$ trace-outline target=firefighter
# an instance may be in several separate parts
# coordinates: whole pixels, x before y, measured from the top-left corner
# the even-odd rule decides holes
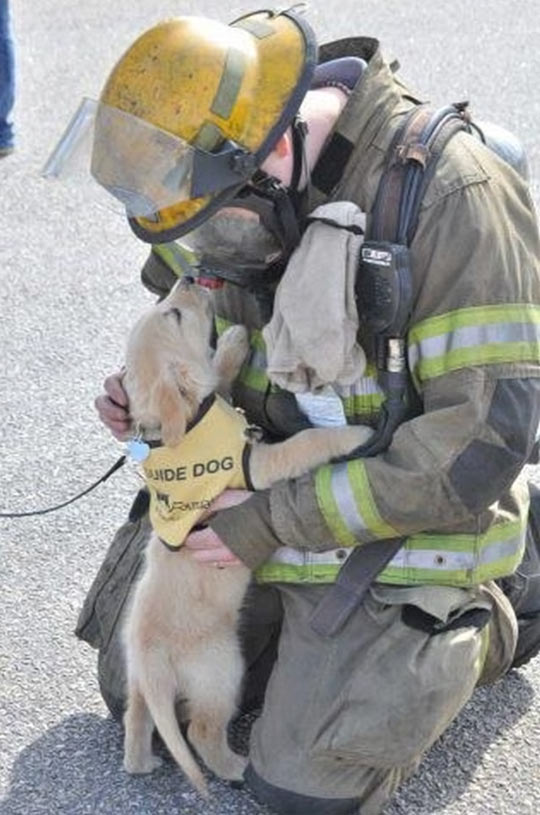
[[[540,252],[536,220],[527,185],[513,167],[471,133],[460,131],[449,141],[424,192],[410,251],[411,302],[405,333],[412,410],[380,452],[326,465],[309,474],[258,493],[229,490],[216,500],[205,528],[190,532],[185,545],[209,568],[246,564],[254,573],[242,630],[247,670],[244,707],[263,705],[252,732],[246,782],[260,800],[279,813],[372,814],[380,811],[481,683],[491,683],[538,651],[538,624],[528,627],[524,646],[517,620],[526,598],[528,611],[540,609],[522,565],[528,538],[529,487],[522,471],[533,451],[540,413]],[[233,400],[269,439],[282,439],[313,423],[305,402],[269,379],[263,331],[272,319],[275,292],[292,264],[310,263],[306,297],[328,297],[344,259],[332,244],[314,253],[305,243],[322,239],[309,216],[323,205],[348,202],[367,215],[367,233],[385,161],[403,117],[420,102],[386,63],[376,39],[351,37],[318,47],[311,26],[293,10],[250,12],[229,25],[193,16],[166,21],[143,33],[114,66],[98,102],[86,101],[50,163],[49,173],[59,175],[87,122],[93,125],[91,174],[125,211],[133,233],[153,247],[141,275],[148,289],[163,297],[180,274],[190,274],[213,286],[217,332],[239,322],[250,330],[251,353],[233,390]],[[99,674],[102,693],[115,715],[123,708],[123,666],[118,623],[148,535],[145,494],[138,495],[126,525],[118,532],[81,613],[77,633],[99,649]],[[368,366],[355,380],[330,382],[329,399],[347,421],[378,425],[386,395],[376,375],[375,330],[359,325]],[[101,420],[120,439],[129,434],[129,409],[120,373],[108,378],[96,404]],[[355,555],[358,592],[339,580]],[[400,542],[387,563],[376,560],[387,541]]]

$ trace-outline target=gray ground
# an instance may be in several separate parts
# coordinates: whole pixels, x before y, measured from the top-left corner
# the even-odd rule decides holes
[[[18,151],[0,163],[0,297],[2,302],[0,388],[1,432],[0,510],[23,510],[51,505],[86,487],[112,464],[122,450],[99,426],[92,405],[105,375],[119,366],[127,328],[148,298],[137,282],[138,270],[146,252],[120,219],[40,180],[38,170],[82,95],[96,96],[111,65],[139,31],[166,15],[197,12],[229,19],[250,7],[245,3],[228,7],[210,0],[191,2],[131,0],[72,2],[67,0],[14,1],[19,83],[17,105]],[[0,782],[3,792],[2,815],[62,815],[147,813],[264,813],[247,793],[212,782],[215,803],[210,807],[196,798],[171,763],[150,778],[131,779],[121,769],[121,728],[108,718],[95,681],[95,655],[71,635],[78,609],[112,535],[124,516],[137,481],[133,471],[125,471],[75,506],[42,518],[0,523]],[[471,97],[478,115],[510,125],[527,144],[535,179],[540,175],[540,154],[536,135],[540,120],[538,87],[540,26],[536,1],[440,0],[436,3],[411,0],[343,0],[338,4],[313,0],[310,19],[326,40],[356,32],[380,36],[387,52],[399,55],[404,75],[440,103]],[[385,815],[539,813],[540,684],[538,660],[488,690],[479,691],[427,758],[417,776],[402,790]]]

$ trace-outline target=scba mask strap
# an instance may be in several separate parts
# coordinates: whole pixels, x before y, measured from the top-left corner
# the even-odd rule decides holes
[[[305,218],[304,210],[306,197],[299,189],[303,179],[303,172],[307,167],[305,143],[308,127],[298,112],[291,123],[293,162],[291,181],[288,187],[276,178],[261,170],[255,171],[250,179],[222,209],[221,214],[237,210],[255,214],[259,230],[265,230],[270,240],[264,240],[264,235],[261,231],[261,252],[257,255],[257,244],[253,247],[248,239],[245,243],[251,249],[242,256],[242,245],[235,251],[228,247],[224,250],[224,243],[216,247],[202,238],[198,247],[199,263],[204,277],[225,280],[254,291],[277,282],[281,276],[292,253],[301,240]],[[212,217],[217,220],[221,217],[219,211]],[[273,251],[268,251],[271,243]]]

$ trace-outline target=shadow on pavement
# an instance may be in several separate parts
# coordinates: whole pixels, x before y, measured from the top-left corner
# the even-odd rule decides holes
[[[478,689],[457,718],[428,754],[417,773],[402,786],[390,805],[385,808],[384,815],[404,815],[408,813],[416,815],[432,815],[448,806],[465,792],[492,742],[521,719],[532,705],[535,691],[522,673],[513,670],[503,680],[492,686]]]
[[[213,801],[205,801],[188,785],[181,772],[171,760],[166,760],[163,766],[149,776],[128,776],[122,767],[123,747],[122,729],[119,724],[110,718],[105,719],[93,714],[79,714],[67,717],[19,753],[12,769],[9,790],[0,804],[0,815],[143,815],[168,815],[175,812],[184,815],[266,815],[268,811],[256,804],[247,790],[234,789],[213,777],[208,779]],[[235,741],[247,739],[247,735],[235,734]],[[156,750],[163,756],[163,747]]]
[[[0,815],[134,815],[178,812],[186,815],[269,815],[269,811],[256,803],[247,790],[237,790],[213,778],[208,779],[213,802],[205,802],[190,788],[175,764],[169,760],[150,776],[129,777],[122,767],[122,730],[117,722],[91,714],[76,714],[65,719],[20,752],[12,769],[8,793],[0,804]],[[491,743],[523,716],[533,701],[534,691],[524,676],[516,671],[494,686],[478,690],[458,718],[430,752],[416,775],[403,786],[394,800],[385,810],[385,815],[431,815],[453,802],[465,791]],[[251,719],[236,724],[232,740],[235,750],[246,746]]]

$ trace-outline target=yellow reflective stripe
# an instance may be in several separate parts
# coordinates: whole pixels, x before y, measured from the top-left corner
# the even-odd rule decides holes
[[[399,533],[382,519],[378,511],[371,489],[364,461],[356,460],[347,463],[349,475],[356,498],[359,511],[362,515],[370,532],[377,538],[382,539],[395,537],[399,537]]]
[[[452,571],[471,571],[512,558],[523,548],[523,540],[521,536],[516,537],[509,540],[497,541],[483,547],[479,547],[479,542],[472,535],[468,551],[456,550],[452,545],[452,539],[449,535],[441,544],[439,548],[429,549],[414,548],[406,544],[394,557],[390,562],[388,566],[406,569],[427,569],[439,572]]]
[[[259,392],[266,392],[268,385],[268,379],[263,371],[246,363],[243,366],[238,377],[240,382],[253,389]]]
[[[357,542],[356,538],[349,529],[342,516],[339,510],[332,487],[333,469],[332,465],[324,465],[317,469],[315,477],[315,489],[318,505],[334,538],[339,545],[348,546],[354,546]]]
[[[450,353],[438,359],[427,361],[422,361],[414,367],[414,375],[416,380],[422,382],[462,368],[478,365],[533,362],[540,363],[540,334],[539,340],[532,343],[523,342],[519,343],[510,343],[502,341],[498,345],[493,344],[474,348],[464,349]]]
[[[232,322],[216,314],[214,320],[217,334],[220,336],[225,332],[225,330],[233,324]]]
[[[181,246],[175,242],[156,244],[152,246],[152,251],[160,257],[178,277],[190,272],[195,260],[194,255],[186,248]]]
[[[447,535],[420,533],[407,538],[407,547],[411,549],[430,550],[442,549],[448,546],[447,542],[451,541],[450,547],[452,551],[468,552],[475,548],[481,550],[495,543],[506,541],[522,535],[526,528],[526,518],[502,524],[495,524],[484,533],[479,535],[462,533],[454,533]]]
[[[356,382],[348,386],[336,386],[336,393],[341,397],[344,407],[345,415],[350,418],[364,416],[371,416],[379,412],[381,406],[384,401],[384,394],[377,381],[377,372],[374,363],[368,363],[363,377]]]
[[[337,576],[341,567],[338,565],[329,565],[306,566],[287,564],[281,564],[267,563],[257,569],[254,574],[256,580],[261,583],[272,582],[297,583],[333,583]]]
[[[378,575],[377,581],[388,584],[400,585],[423,584],[467,587],[506,576],[514,572],[522,558],[523,550],[519,550],[516,554],[500,560],[493,564],[486,564],[473,570],[465,569],[448,570],[403,568],[388,566]],[[333,583],[342,567],[337,564],[288,564],[267,562],[254,573],[258,582],[317,583]]]
[[[461,368],[476,365],[528,362],[540,363],[540,307],[529,304],[503,305],[465,308],[426,320],[412,328],[409,335],[408,357],[410,369],[417,383]]]
[[[300,582],[332,582],[348,557],[352,553],[352,549],[345,550],[341,548],[328,550],[323,552],[312,552],[285,547],[280,547],[272,556],[256,573],[258,579],[271,581]]]
[[[364,462],[361,459],[334,465],[326,465],[318,469],[315,476],[315,487],[319,507],[336,540],[342,545],[349,546],[360,541],[366,542],[373,539],[381,539],[397,537],[399,533],[383,520],[378,511],[370,486]]]
[[[433,584],[455,586],[471,586],[512,573],[522,559],[525,543],[527,524],[525,511],[522,519],[504,523],[497,523],[483,535],[466,534],[432,535],[424,534],[411,537],[378,577],[379,582],[394,584]],[[334,549],[319,553],[282,547],[255,573],[259,582],[324,583],[333,581],[352,550]]]
[[[473,570],[447,570],[403,568],[387,566],[376,579],[380,582],[394,584],[423,584],[457,586],[470,586],[503,577],[513,573],[519,564],[522,556],[522,551],[515,556],[506,558],[494,564],[488,564]]]
[[[370,417],[378,413],[384,400],[384,396],[382,392],[378,394],[366,395],[357,395],[343,398],[344,411],[347,418]]]
[[[404,585],[419,584],[442,585],[458,587],[468,587],[506,576],[514,572],[522,557],[522,550],[514,556],[506,558],[494,564],[489,564],[473,570],[438,571],[434,569],[405,569],[394,567],[387,567],[377,576],[377,581],[385,584]],[[342,566],[335,564],[317,564],[301,565],[274,563],[268,562],[255,571],[255,577],[258,582],[315,583],[330,583],[334,582]]]
[[[524,551],[527,525],[527,516],[519,520],[495,525],[482,535],[466,534],[433,535],[421,534],[410,537],[378,578],[383,582],[395,583],[420,582],[438,583],[449,585],[471,585],[512,573],[521,560]]]
[[[540,323],[540,306],[524,303],[520,304],[482,306],[470,307],[449,312],[427,319],[416,324],[409,332],[409,342],[412,343],[445,333],[450,333],[458,328],[476,325],[504,322],[529,322]]]
[[[372,417],[378,413],[385,397],[377,381],[377,372],[374,363],[368,363],[363,377],[353,384],[345,386],[338,384],[334,386],[336,392],[342,401],[346,418]]]

